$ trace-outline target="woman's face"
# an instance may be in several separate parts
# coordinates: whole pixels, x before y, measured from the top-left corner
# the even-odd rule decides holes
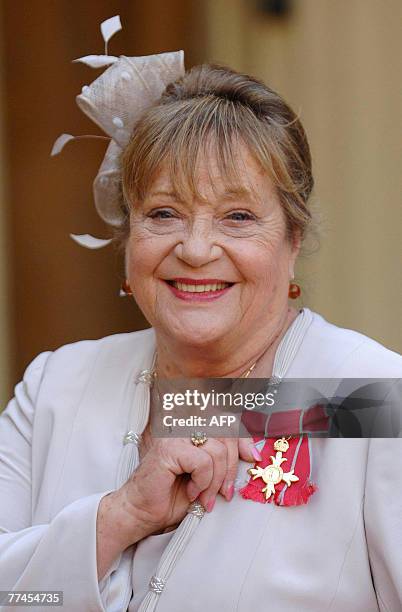
[[[126,255],[128,279],[137,303],[152,326],[167,339],[187,345],[203,347],[225,341],[230,344],[236,338],[236,346],[252,334],[269,329],[273,321],[287,312],[289,280],[292,276],[299,244],[291,244],[286,237],[286,225],[282,208],[271,181],[245,146],[238,153],[242,182],[241,189],[235,188],[228,189],[220,174],[216,160],[210,158],[201,160],[197,169],[198,188],[203,200],[180,201],[174,193],[167,169],[163,166],[152,184],[145,201],[135,204],[131,213],[131,226]]]

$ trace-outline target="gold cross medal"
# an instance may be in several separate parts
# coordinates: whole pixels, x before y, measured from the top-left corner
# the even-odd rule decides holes
[[[299,480],[298,476],[294,475],[294,471],[293,469],[285,473],[280,465],[288,460],[282,456],[289,448],[289,442],[283,437],[275,441],[274,446],[274,450],[277,451],[275,456],[270,456],[271,464],[263,468],[259,466],[255,468],[248,469],[249,476],[253,476],[253,480],[261,477],[266,484],[267,485],[260,491],[265,494],[265,499],[268,500],[271,495],[275,493],[275,486],[284,481],[288,487],[294,482]]]

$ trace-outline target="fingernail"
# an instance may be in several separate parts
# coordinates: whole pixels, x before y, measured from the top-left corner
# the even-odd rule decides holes
[[[257,462],[262,461],[262,457],[260,453],[255,447],[251,447],[251,451],[254,458]]]
[[[234,493],[234,483],[231,483],[227,488],[225,496],[228,502],[232,500]]]
[[[214,497],[212,497],[208,502],[206,505],[206,511],[210,513],[213,509],[215,504],[216,498]]]

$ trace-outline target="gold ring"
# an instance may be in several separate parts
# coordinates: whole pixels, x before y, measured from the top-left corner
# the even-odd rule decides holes
[[[191,441],[193,445],[197,447],[202,445],[206,443],[208,438],[207,437],[206,433],[202,431],[193,431],[191,435]]]

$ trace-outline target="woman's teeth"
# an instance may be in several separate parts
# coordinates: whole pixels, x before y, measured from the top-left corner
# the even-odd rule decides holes
[[[191,284],[187,284],[180,282],[172,281],[172,285],[178,289],[185,292],[204,292],[215,291],[224,289],[232,283],[220,282],[222,283],[200,284],[195,285]]]

